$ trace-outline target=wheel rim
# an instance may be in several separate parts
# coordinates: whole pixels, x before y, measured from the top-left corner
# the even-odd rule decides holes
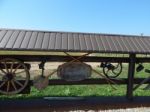
[[[121,74],[122,70],[122,64],[120,63],[111,63],[114,67],[114,69],[108,69],[107,67],[103,67],[103,71],[104,75],[108,77],[109,78],[115,78],[119,76]]]
[[[5,59],[0,60],[0,65],[4,67],[0,67],[0,93],[8,95],[15,94],[16,94],[22,91],[27,85],[29,81],[30,77],[29,72],[25,64],[22,62],[16,59],[9,58],[5,58]],[[22,69],[19,69],[20,68]]]

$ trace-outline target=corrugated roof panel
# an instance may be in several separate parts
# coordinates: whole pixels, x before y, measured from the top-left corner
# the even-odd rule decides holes
[[[132,45],[128,39],[129,38],[123,37],[122,36],[122,40],[127,48],[128,48],[129,51],[134,52],[134,49]]]
[[[56,34],[56,38],[55,49],[57,50],[61,49],[62,43],[62,33],[58,33]]]
[[[97,42],[99,49],[99,51],[105,51],[106,50],[104,46],[101,38],[100,35],[95,35],[95,38]]]
[[[48,49],[49,42],[50,38],[50,33],[45,33],[43,39],[42,45],[42,49]]]
[[[88,50],[93,51],[93,49],[92,44],[90,39],[90,35],[86,35],[88,34],[84,35],[86,44]]]
[[[7,42],[8,44],[9,39],[13,33],[13,31],[11,30],[9,31],[7,31],[7,32],[3,38],[0,43],[0,47],[5,49]]]
[[[136,50],[136,52],[140,51],[140,50],[139,46],[138,48],[135,41],[131,39],[133,37],[130,37],[127,39],[129,44],[130,44],[130,47],[131,45],[135,52]]]
[[[113,45],[113,44],[110,40],[110,36],[109,38],[106,34],[103,38],[104,39],[105,38],[107,45],[108,47],[109,45],[109,50],[112,51],[114,50],[115,52],[116,50]]]
[[[119,52],[126,51],[127,53],[128,49],[127,51],[126,47],[122,41],[123,40],[119,37],[115,38],[112,37],[115,42],[115,44],[118,48],[119,51],[117,52],[121,51]]]
[[[56,32],[37,31],[27,30],[15,30],[1,29],[0,32],[0,50],[7,50],[5,49],[14,50],[33,50],[31,51],[37,50],[42,51],[40,50],[51,51],[57,51],[61,52],[65,51],[74,52],[96,52],[96,53],[100,52],[104,52],[108,53],[112,52],[119,53],[145,53],[150,54],[150,38],[147,36],[143,36],[121,35],[104,34],[86,33]]]
[[[0,33],[0,43],[6,33],[8,31],[4,30],[1,30]]]
[[[140,45],[142,44],[138,42],[136,38],[130,38],[130,39],[133,43],[135,46],[137,51],[139,52],[143,51],[144,53],[146,49],[142,49],[144,48]]]
[[[141,46],[144,50],[146,52],[150,50],[147,45],[143,42],[143,39],[139,38],[135,38],[137,41]]]
[[[110,41],[116,50],[118,53],[118,51],[122,51],[122,49],[119,44],[116,40],[116,39],[111,36],[109,37]]]
[[[20,47],[25,35],[25,31],[20,31],[20,32],[17,39],[16,40],[14,44],[13,48],[20,48]]]
[[[30,41],[29,41],[31,38],[30,39],[32,32],[26,32],[25,36],[20,47],[21,48],[27,48],[28,45]]]
[[[67,33],[63,33],[62,36],[62,44],[61,48],[67,50],[68,50],[68,37]]]
[[[31,38],[28,44],[27,48],[30,49],[34,49],[35,44],[37,39],[38,32],[32,32]],[[23,42],[22,41],[22,43],[23,43]]]
[[[126,45],[125,40],[124,42],[123,38],[126,38],[121,36],[119,37],[118,37],[117,41],[118,39],[118,43],[120,43],[120,44],[123,49],[122,51],[127,52],[131,51],[130,50],[128,45]]]
[[[84,36],[83,34],[79,34],[79,38],[81,50],[86,50],[87,49]]]
[[[105,51],[107,51],[111,52],[112,50],[112,49],[108,42],[106,38],[106,35],[102,35],[104,36],[100,36],[102,43],[105,49]]]
[[[76,50],[80,50],[81,49],[79,39],[79,34],[75,34],[74,32],[72,40],[73,38],[74,41],[74,49]]]
[[[93,50],[98,51],[99,49],[99,47],[95,37],[95,35],[90,35],[90,39],[93,47]]]
[[[37,38],[34,48],[37,49],[41,49],[42,48],[42,44],[44,37],[44,33],[39,32]]]
[[[150,52],[150,38],[141,38],[141,41],[142,39],[145,45],[146,45],[149,50],[146,52]]]
[[[111,39],[111,36],[106,36],[106,39],[111,50],[112,51],[116,51],[117,53],[118,49],[117,46],[116,48],[114,41],[113,43],[113,39]]]
[[[68,33],[68,49],[69,51],[74,49],[74,43],[73,34],[72,33]]]
[[[6,48],[13,48],[13,44],[14,45],[17,38],[18,38],[19,32],[20,31],[14,31],[10,38],[9,38],[8,42],[6,46]]]
[[[55,49],[56,37],[56,33],[50,33],[49,45],[48,49]]]

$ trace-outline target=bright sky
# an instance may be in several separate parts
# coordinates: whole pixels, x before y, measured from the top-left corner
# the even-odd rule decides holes
[[[134,34],[139,35],[142,33],[145,35],[150,35],[150,0],[0,0],[0,28],[9,28],[26,29],[30,29],[59,31],[63,31],[86,32],[97,32],[101,33]]]

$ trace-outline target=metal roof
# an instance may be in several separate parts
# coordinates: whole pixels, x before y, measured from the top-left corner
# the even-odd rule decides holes
[[[106,34],[88,33],[84,33],[66,32],[40,31],[28,30],[4,29],[0,29],[0,50],[15,50],[36,51],[56,51],[61,52],[65,51],[70,52],[87,52],[102,53],[100,52],[107,53],[135,53],[142,54],[144,53],[149,54],[150,52],[150,38],[147,36],[142,36],[144,37],[132,35],[120,35]]]

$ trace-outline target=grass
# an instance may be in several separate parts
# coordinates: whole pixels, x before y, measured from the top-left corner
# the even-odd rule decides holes
[[[31,93],[29,94],[21,94],[8,96],[4,95],[1,95],[0,97],[1,101],[3,99],[24,99],[37,98],[49,96],[125,96],[126,94],[126,87],[125,85],[115,86],[117,89],[118,90],[115,90],[109,86],[107,85],[84,85],[76,86],[78,85],[75,85],[71,86],[50,86],[45,89],[41,91],[38,90],[33,87],[31,89]],[[148,90],[142,90],[142,88],[140,88],[138,89],[134,92],[135,97],[136,96],[150,96],[150,91]]]
[[[4,95],[0,96],[1,99],[12,98],[37,98],[47,96],[112,96],[117,95],[121,96],[126,94],[123,93],[125,93],[125,89],[123,88],[126,86],[119,86],[119,91],[113,90],[110,86],[106,85],[84,85],[76,86],[78,85],[74,85],[72,86],[50,86],[45,89],[41,91],[38,90],[33,87],[31,89],[31,94],[23,94],[8,96]]]

